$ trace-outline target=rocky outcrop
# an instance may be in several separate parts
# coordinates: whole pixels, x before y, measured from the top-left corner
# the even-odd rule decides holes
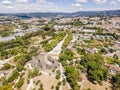
[[[41,53],[37,56],[32,57],[32,62],[31,60],[32,66],[32,67],[41,69],[45,70],[46,69],[52,69],[57,67],[57,61],[52,58],[51,56],[47,55],[47,53],[43,52]]]

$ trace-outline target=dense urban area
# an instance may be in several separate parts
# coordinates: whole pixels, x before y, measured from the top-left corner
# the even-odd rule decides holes
[[[2,16],[1,14],[0,19],[0,90],[120,90],[120,16],[81,16],[63,17],[63,16],[40,18],[33,17],[31,18],[22,18],[10,15]]]

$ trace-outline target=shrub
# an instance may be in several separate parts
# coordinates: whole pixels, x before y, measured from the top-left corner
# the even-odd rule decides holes
[[[15,87],[19,88],[23,86],[22,85],[24,84],[24,79],[22,77],[15,85]]]
[[[12,82],[13,81],[17,78],[18,78],[19,74],[17,70],[15,70],[11,73],[13,74],[8,78],[8,82]]]

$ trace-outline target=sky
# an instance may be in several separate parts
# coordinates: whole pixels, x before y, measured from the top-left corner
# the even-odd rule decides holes
[[[109,10],[113,10],[120,9],[120,0],[0,0],[0,13],[21,13],[38,12],[69,12],[86,11],[98,11]]]

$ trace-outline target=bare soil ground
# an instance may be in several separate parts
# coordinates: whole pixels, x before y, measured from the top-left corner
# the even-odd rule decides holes
[[[55,88],[57,84],[58,81],[55,79],[56,78],[48,75],[40,75],[42,76],[38,76],[33,79],[35,81],[41,80],[41,82],[43,85],[44,90],[55,90]],[[38,90],[39,86],[40,85],[36,86],[36,90]],[[54,89],[51,89],[52,86],[54,86]]]
[[[28,71],[30,70],[26,69],[25,74],[23,77],[24,79],[24,83],[22,87],[21,86],[21,90],[26,90],[26,89],[28,85],[27,83],[28,73]]]
[[[32,37],[31,39],[34,43],[34,45],[36,45],[40,44],[40,42],[44,41],[51,38],[52,37],[46,36],[46,39],[44,39],[40,36],[34,36],[36,37]]]
[[[62,90],[68,90],[68,87],[66,83],[65,87],[63,84]]]
[[[35,45],[38,44],[43,41],[42,37],[38,36],[34,36],[36,37],[32,37],[31,39],[34,43]]]
[[[79,90],[84,90],[90,88],[92,90],[112,90],[111,87],[112,85],[108,82],[103,82],[103,85],[95,84],[91,83],[87,78],[85,74],[82,73],[81,76],[83,79],[83,81],[79,83],[81,85],[81,89]]]

